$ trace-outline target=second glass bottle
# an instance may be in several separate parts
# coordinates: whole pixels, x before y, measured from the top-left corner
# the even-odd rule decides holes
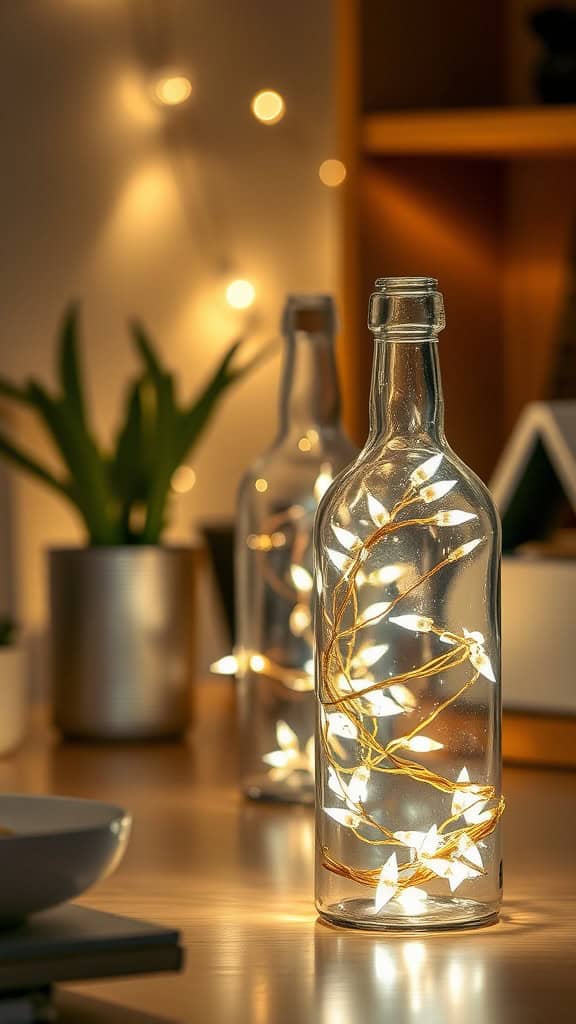
[[[311,608],[313,580],[312,532],[317,504],[334,477],[357,454],[340,425],[340,402],[334,351],[335,309],[330,296],[298,295],[288,297],[284,312],[285,361],[281,388],[279,433],[273,445],[259,458],[244,477],[239,492],[236,549],[237,653],[243,790],[249,797],[312,803],[314,798],[314,686]]]

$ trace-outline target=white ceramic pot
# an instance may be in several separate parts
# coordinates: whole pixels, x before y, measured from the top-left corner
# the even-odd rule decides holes
[[[12,753],[22,742],[25,736],[28,716],[27,686],[24,651],[21,647],[11,645],[6,647],[0,646],[0,756]]]

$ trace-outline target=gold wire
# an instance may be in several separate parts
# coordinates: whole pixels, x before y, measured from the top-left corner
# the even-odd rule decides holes
[[[336,657],[336,669],[350,683],[350,666],[354,653],[358,629],[386,617],[405,597],[430,579],[452,561],[449,556],[440,561],[394,599],[383,614],[358,624],[357,574],[369,551],[396,529],[435,523],[435,516],[395,522],[395,517],[402,510],[420,500],[413,487],[409,487],[399,502],[393,507],[389,522],[376,530],[362,543],[348,572],[333,589],[332,620],[324,613],[330,634],[327,646],[320,661],[321,678],[318,687],[321,705],[327,707],[343,706],[344,714],[354,726],[362,747],[361,765],[345,766],[337,762],[331,753],[327,723],[320,731],[324,755],[339,780],[338,773],[352,774],[363,764],[378,772],[404,775],[446,793],[471,792],[484,803],[497,799],[496,805],[487,811],[489,817],[484,821],[452,830],[434,856],[440,858],[454,851],[464,835],[474,844],[491,834],[504,811],[505,804],[503,796],[497,797],[493,786],[451,781],[418,763],[400,757],[394,752],[417,735],[476,683],[479,677],[478,671],[454,694],[429,713],[407,734],[392,741],[385,748],[375,740],[378,728],[377,717],[371,716],[372,732],[365,727],[362,712],[355,707],[356,702],[372,692],[385,690],[393,685],[430,677],[457,667],[468,660],[474,641],[431,625],[430,631],[455,643],[449,651],[416,668],[343,695],[337,691],[332,681],[332,662]],[[366,845],[404,845],[387,829],[370,816],[362,803],[352,804],[342,788],[342,796],[361,823],[379,831],[385,839],[372,839],[362,834],[357,825],[350,829],[356,838]],[[334,859],[324,847],[321,862],[331,872],[369,886],[377,887],[381,869],[360,869]],[[399,871],[409,871],[409,877],[398,881],[398,889],[423,883],[438,877],[421,859],[399,865]],[[339,628],[351,600],[353,626],[343,630]],[[439,834],[462,815],[447,817],[438,830]],[[345,582],[348,586],[338,607],[336,601]],[[347,638],[345,660],[340,649],[340,641]],[[477,870],[462,854],[460,860]],[[385,760],[393,767],[381,767]]]

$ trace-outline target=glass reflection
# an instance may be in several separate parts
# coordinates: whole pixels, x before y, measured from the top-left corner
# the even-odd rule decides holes
[[[474,946],[456,940],[447,942],[436,936],[424,939],[405,940],[400,936],[376,937],[363,933],[339,934],[318,922],[315,933],[316,1019],[322,1024],[350,1024],[400,1020],[404,1024],[463,1024],[485,1024],[485,1020],[493,1020],[490,993],[486,984],[485,963],[472,954]]]

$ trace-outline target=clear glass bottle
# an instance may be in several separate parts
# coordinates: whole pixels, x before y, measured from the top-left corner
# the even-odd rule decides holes
[[[295,295],[287,298],[282,325],[285,342],[285,358],[281,390],[279,434],[271,447],[255,462],[241,483],[238,505],[236,544],[237,667],[243,791],[250,797],[310,803],[314,801],[314,696],[311,607],[313,580],[312,530],[317,504],[333,477],[357,454],[340,425],[340,402],[334,351],[335,309],[329,296]]]
[[[320,506],[315,527],[317,731],[317,844],[316,905],[321,916],[339,924],[372,929],[424,929],[474,925],[494,918],[499,910],[502,877],[499,820],[502,813],[500,733],[500,526],[488,489],[451,449],[445,437],[437,342],[445,323],[442,296],[432,278],[386,278],[379,280],[370,301],[369,324],[375,340],[369,439],[354,465],[332,484]]]

